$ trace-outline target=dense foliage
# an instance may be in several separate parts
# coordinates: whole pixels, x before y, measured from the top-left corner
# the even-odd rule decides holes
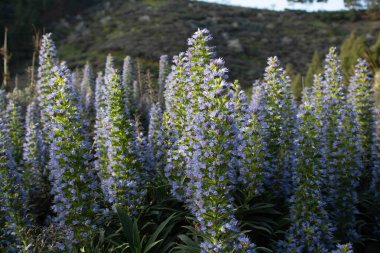
[[[171,68],[167,56],[161,56],[157,85],[148,78],[145,82],[135,74],[132,57],[126,56],[121,73],[116,67],[111,54],[107,57],[105,70],[95,77],[89,64],[85,65],[81,78],[75,78],[65,63],[58,63],[51,34],[44,35],[41,47],[36,94],[32,94],[27,108],[21,107],[19,92],[7,94],[0,89],[0,252],[153,252],[237,253],[250,252],[324,252],[347,253],[363,249],[376,242],[380,229],[380,160],[373,82],[368,65],[363,59],[358,59],[351,78],[343,78],[341,62],[334,47],[325,58],[324,69],[318,69],[318,54],[314,58],[314,68],[318,73],[295,101],[290,78],[277,57],[270,57],[263,78],[254,83],[250,102],[237,81],[230,83],[224,61],[217,57],[213,47],[209,44],[212,38],[208,30],[204,29],[196,32],[188,41],[188,49],[174,57]]]

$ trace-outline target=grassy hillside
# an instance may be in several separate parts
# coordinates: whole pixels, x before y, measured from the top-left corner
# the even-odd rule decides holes
[[[380,20],[372,20],[363,12],[349,13],[345,12],[323,13],[311,13],[296,11],[277,12],[244,8],[181,0],[157,0],[127,1],[113,0],[93,7],[72,19],[61,20],[53,26],[52,31],[58,40],[59,50],[63,59],[67,60],[72,67],[82,66],[87,60],[96,63],[101,68],[104,64],[105,58],[108,53],[112,53],[119,62],[127,54],[142,60],[144,66],[150,68],[154,73],[160,55],[165,54],[172,56],[185,49],[184,42],[197,28],[207,27],[214,35],[218,56],[225,58],[231,78],[240,80],[243,85],[247,86],[260,76],[263,71],[267,57],[275,55],[279,56],[284,65],[290,62],[299,71],[305,74],[307,66],[315,49],[321,54],[325,54],[330,46],[340,46],[343,40],[354,30],[365,38],[369,44],[373,44],[380,30]]]

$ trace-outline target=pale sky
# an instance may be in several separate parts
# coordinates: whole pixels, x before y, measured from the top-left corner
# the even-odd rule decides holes
[[[206,2],[211,2],[220,3],[239,6],[247,7],[251,7],[265,9],[276,10],[280,11],[286,9],[284,8],[291,9],[303,9],[307,11],[316,11],[320,10],[325,11],[344,10],[344,0],[329,0],[328,3],[318,3],[316,2],[312,4],[290,3],[286,0],[200,0]]]

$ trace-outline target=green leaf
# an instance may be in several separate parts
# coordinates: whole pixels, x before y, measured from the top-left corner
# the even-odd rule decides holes
[[[147,247],[150,247],[150,244],[155,243],[155,242],[160,234],[168,224],[171,221],[176,217],[176,214],[172,214],[172,215],[168,217],[165,221],[160,224],[156,230],[149,239],[147,243]],[[149,251],[144,251],[144,253],[148,252]]]
[[[116,208],[120,223],[121,223],[123,234],[124,234],[126,238],[130,248],[133,249],[139,244],[139,239],[140,237],[136,221],[134,223],[130,217],[122,207],[118,206]],[[137,240],[138,242],[136,243]]]

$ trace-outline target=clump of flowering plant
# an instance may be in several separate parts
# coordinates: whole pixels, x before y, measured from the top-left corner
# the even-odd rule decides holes
[[[80,106],[79,99],[74,89],[71,78],[71,73],[64,64],[52,68],[52,77],[49,84],[52,89],[51,100],[51,105],[48,110],[51,124],[51,128],[50,137],[52,141],[50,147],[50,159],[49,164],[52,187],[51,191],[54,197],[52,209],[56,214],[55,220],[60,227],[64,228],[66,232],[67,246],[70,252],[72,243],[77,243],[88,238],[95,227],[95,217],[99,210],[99,205],[97,200],[99,199],[98,182],[95,173],[90,166],[89,162],[91,158],[90,150],[90,146],[85,129],[86,125],[82,117],[82,109]]]
[[[264,179],[264,187],[279,197],[288,197],[291,193],[292,185],[291,180],[293,173],[294,151],[294,142],[296,135],[296,106],[291,93],[291,83],[289,78],[281,67],[277,57],[268,58],[268,65],[265,71],[264,80],[260,82],[256,86],[259,91],[257,95],[258,100],[253,108],[253,113],[255,114],[258,123],[257,130],[261,136],[263,149],[266,162],[263,173]]]

